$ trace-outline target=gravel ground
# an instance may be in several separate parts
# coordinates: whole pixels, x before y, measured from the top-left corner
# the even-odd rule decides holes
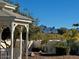
[[[79,56],[75,55],[69,55],[57,56],[42,56],[38,54],[34,54],[36,55],[32,57],[33,56],[29,56],[29,58],[27,59],[79,59]]]

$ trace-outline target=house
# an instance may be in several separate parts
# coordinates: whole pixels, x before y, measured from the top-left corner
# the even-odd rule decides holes
[[[56,40],[50,40],[45,44],[42,45],[42,50],[41,54],[44,55],[60,55],[65,54],[65,49],[60,47],[57,47],[57,43],[60,42],[65,42],[60,40],[56,39],[58,40],[54,39]]]
[[[43,45],[42,49],[42,53],[41,54],[49,55],[53,55],[56,54],[56,48],[48,44],[44,45]]]

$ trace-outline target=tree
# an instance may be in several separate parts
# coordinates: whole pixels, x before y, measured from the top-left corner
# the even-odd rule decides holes
[[[40,27],[42,32],[45,33],[45,31],[47,28],[47,26],[43,25],[38,26]]]
[[[33,39],[31,37],[35,35],[35,37],[38,32],[40,33],[41,31],[40,27],[36,26],[32,24],[30,24],[29,28],[30,26],[29,33],[29,37],[31,41]]]
[[[71,26],[73,26],[77,28],[79,27],[79,23],[76,23]]]
[[[79,25],[78,23],[71,25],[74,26],[78,27]]]
[[[15,10],[12,12],[20,13],[19,9],[20,7],[19,3],[16,3],[15,6],[17,6]]]
[[[68,31],[67,28],[61,27],[63,28],[58,29],[58,34],[62,34],[61,35],[67,32]]]
[[[69,56],[71,49],[71,48],[76,47],[76,43],[75,43],[77,39],[75,38],[78,32],[77,30],[73,29],[70,30],[63,34],[64,38],[65,38],[66,50],[66,51]]]
[[[32,38],[30,39],[37,40],[44,40],[46,36],[45,35],[44,33],[38,32],[30,37]]]

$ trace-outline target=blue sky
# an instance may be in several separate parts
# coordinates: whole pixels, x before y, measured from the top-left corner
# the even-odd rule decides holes
[[[20,8],[23,12],[23,9],[26,9],[27,8],[33,17],[34,17],[38,18],[40,22],[39,23],[40,26],[41,24],[44,25],[51,27],[55,26],[57,28],[64,27],[71,28],[73,23],[79,23],[79,0],[18,0],[16,1],[20,3],[20,7],[22,8]],[[17,0],[12,0],[15,1]]]

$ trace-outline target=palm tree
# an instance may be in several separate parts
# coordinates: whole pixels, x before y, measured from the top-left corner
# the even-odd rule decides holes
[[[79,23],[75,23],[77,24],[73,24],[72,26],[77,27],[79,26]]]

